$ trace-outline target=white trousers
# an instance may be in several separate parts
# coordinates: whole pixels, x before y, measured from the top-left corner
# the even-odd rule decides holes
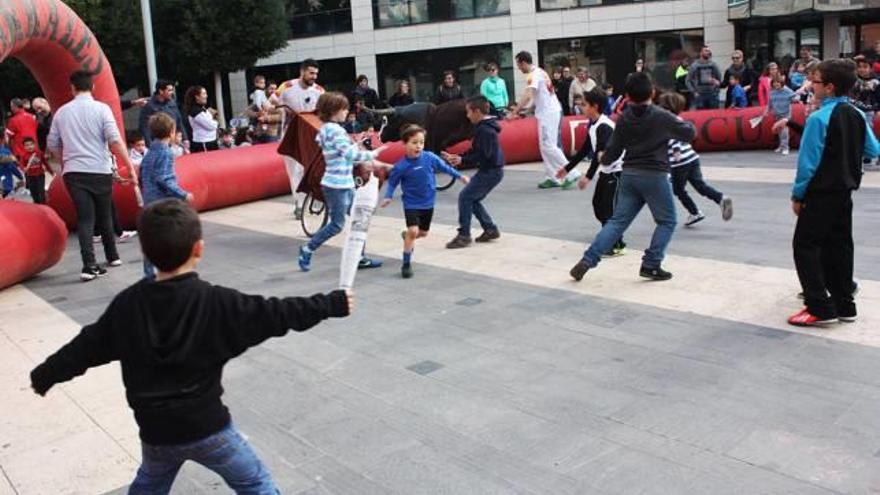
[[[288,177],[290,181],[291,192],[293,196],[295,207],[302,207],[305,195],[304,193],[296,192],[304,176],[304,169],[303,165],[293,158],[285,155],[282,155]]]
[[[568,164],[568,160],[559,145],[559,131],[561,120],[561,114],[553,114],[537,118],[539,131],[539,150],[545,169],[546,177],[557,183],[556,174],[559,169],[563,168]],[[577,170],[572,170],[567,177],[568,179],[575,180],[581,175]]]

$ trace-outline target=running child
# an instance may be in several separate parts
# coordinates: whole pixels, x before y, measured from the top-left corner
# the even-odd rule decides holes
[[[324,203],[328,211],[329,222],[316,233],[307,244],[300,247],[298,261],[301,271],[309,271],[311,267],[312,254],[328,240],[341,232],[345,225],[345,220],[353,202],[355,189],[353,170],[355,163],[374,161],[384,147],[369,151],[362,150],[353,142],[342,126],[349,112],[349,102],[345,96],[337,92],[326,92],[319,97],[316,108],[317,115],[323,123],[316,139],[322,151],[326,166],[321,182]],[[378,262],[364,257],[358,267],[363,268],[378,266]]]
[[[487,99],[480,95],[469,99],[466,105],[466,115],[470,122],[475,125],[475,133],[469,150],[461,156],[443,153],[444,158],[456,167],[463,163],[475,166],[478,170],[471,178],[469,183],[461,190],[458,200],[459,218],[458,235],[445,245],[448,250],[467,247],[471,242],[471,217],[475,216],[483,229],[483,233],[475,239],[475,242],[488,242],[500,238],[499,229],[483,205],[483,201],[488,195],[503,179],[504,156],[499,141],[500,126],[496,118],[490,115],[490,105]]]
[[[595,176],[597,169],[599,174],[594,191],[592,203],[595,216],[603,227],[612,216],[623,163],[622,157],[607,165],[600,165],[599,161],[601,156],[605,151],[615,128],[615,123],[607,115],[608,98],[604,92],[595,89],[583,94],[583,102],[580,108],[590,121],[588,136],[580,149],[569,161],[565,168],[557,172],[557,177],[563,176],[564,173],[573,169],[585,158],[590,158],[590,166],[585,175],[578,180],[578,187],[583,190]],[[616,256],[624,254],[626,245],[621,237],[603,256]]]
[[[577,264],[568,273],[579,282],[589,270],[597,266],[602,255],[614,246],[641,210],[647,203],[656,224],[650,247],[645,252],[638,276],[654,280],[669,280],[673,275],[662,268],[661,264],[676,225],[676,212],[669,177],[668,143],[670,139],[689,142],[695,138],[696,132],[694,125],[652,104],[654,89],[650,76],[643,72],[635,72],[628,75],[624,90],[629,101],[618,122],[604,153],[600,158],[600,164],[610,165],[623,157],[623,163],[617,200],[612,217],[603,227]]]
[[[686,190],[687,183],[691,184],[699,194],[710,199],[720,206],[723,220],[728,221],[732,218],[733,212],[732,199],[725,196],[720,192],[706,183],[702,176],[699,156],[689,143],[670,139],[669,146],[669,162],[671,170],[673,192],[689,214],[684,226],[691,226],[705,219],[705,215],[701,212]],[[668,92],[660,95],[658,105],[678,116],[684,109],[687,102],[681,94]]]
[[[223,401],[221,379],[225,363],[270,338],[284,336],[291,330],[302,332],[328,318],[348,316],[353,308],[353,297],[342,290],[305,297],[267,298],[257,295],[248,295],[201,280],[195,270],[205,251],[199,215],[181,200],[167,199],[146,206],[138,221],[142,253],[160,270],[156,281],[141,280],[118,294],[97,321],[84,327],[78,335],[29,373],[32,389],[42,397],[56,384],[66,382],[87,372],[91,368],[119,360],[129,407],[133,410],[142,445],[142,462],[128,493],[169,493],[181,465],[189,459],[219,474],[236,493],[280,493],[271,475],[245,438],[237,430]]]
[[[384,197],[380,203],[380,207],[386,207],[391,203],[397,184],[401,186],[406,228],[402,234],[404,247],[401,274],[403,278],[411,278],[413,274],[411,263],[415,240],[428,236],[434,209],[436,190],[435,174],[441,171],[467,184],[468,178],[444,162],[440,157],[429,151],[424,151],[426,131],[418,125],[410,125],[403,130],[401,137],[406,149],[405,156],[395,164],[389,175]]]

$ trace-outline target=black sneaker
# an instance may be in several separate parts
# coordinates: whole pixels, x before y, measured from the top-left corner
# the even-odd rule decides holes
[[[588,264],[584,260],[580,260],[570,271],[570,274],[575,281],[581,281],[586,273],[590,268]]]
[[[446,244],[446,249],[455,249],[468,247],[472,241],[470,237],[466,237],[461,235],[457,235],[456,237]]]
[[[657,281],[665,281],[670,279],[673,277],[672,273],[666,271],[659,267],[650,269],[645,267],[641,267],[639,274],[642,277]]]
[[[81,272],[81,280],[85,282],[90,281],[107,274],[107,270],[97,265],[89,267],[84,267]]]
[[[488,230],[484,231],[481,235],[473,240],[478,243],[483,243],[500,238],[500,232],[496,229]]]
[[[411,263],[404,263],[401,268],[401,272],[402,278],[403,278],[407,279],[412,277],[414,272],[412,268]]]

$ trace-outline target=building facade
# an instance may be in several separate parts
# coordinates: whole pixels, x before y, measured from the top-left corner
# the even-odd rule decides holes
[[[417,100],[430,100],[445,70],[455,70],[466,94],[477,94],[488,62],[497,62],[512,98],[520,93],[526,81],[513,65],[513,55],[523,49],[532,53],[544,68],[588,66],[592,78],[619,87],[640,58],[661,87],[672,87],[675,69],[683,58],[696,57],[703,43],[711,47],[722,71],[729,63],[732,50],[741,48],[758,69],[770,59],[793,60],[800,45],[812,46],[818,56],[850,54],[872,46],[880,37],[880,0],[426,0],[295,0],[291,21],[294,37],[287,46],[248,70],[228,76],[234,112],[241,112],[246,105],[253,75],[260,73],[279,81],[297,76],[299,61],[311,57],[323,64],[319,80],[327,88],[349,92],[357,75],[364,74],[385,100],[392,94],[397,80],[408,79]]]

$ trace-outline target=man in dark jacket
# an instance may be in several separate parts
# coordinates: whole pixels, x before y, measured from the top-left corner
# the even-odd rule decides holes
[[[188,127],[185,126],[178,106],[174,98],[175,87],[171,81],[165,80],[158,80],[155,87],[155,93],[146,104],[141,109],[139,116],[139,129],[147,144],[153,140],[149,130],[148,122],[151,115],[160,112],[167,113],[175,120],[177,131],[183,133],[183,137],[185,141],[189,141]]]
[[[476,216],[484,232],[474,240],[478,242],[487,242],[500,238],[500,232],[482,202],[501,181],[503,177],[504,156],[499,141],[500,126],[496,118],[490,115],[490,103],[484,96],[476,96],[467,101],[467,117],[476,127],[470,150],[460,157],[443,152],[443,157],[453,165],[457,166],[463,163],[477,167],[477,172],[459,194],[459,226],[457,236],[445,246],[450,249],[462,248],[471,244],[470,228],[472,216]]]
[[[838,321],[849,322],[856,320],[856,308],[853,297],[853,268],[854,246],[852,235],[852,191],[859,189],[862,173],[862,158],[876,158],[880,152],[880,147],[863,113],[852,104],[848,97],[856,81],[856,65],[850,60],[836,59],[820,63],[812,84],[815,98],[821,101],[821,107],[807,118],[802,137],[797,172],[791,196],[793,213],[798,217],[793,240],[794,261],[803,292],[806,307],[788,319],[789,324],[800,326],[822,325]]]
[[[375,89],[371,88],[369,85],[369,80],[366,75],[360,74],[356,80],[356,86],[352,93],[351,104],[353,108],[354,102],[359,98],[362,100],[364,107],[372,109],[379,108],[381,102]]]
[[[609,143],[600,160],[601,165],[610,165],[623,156],[623,163],[617,199],[611,219],[606,223],[584,254],[582,259],[571,269],[570,275],[579,282],[588,270],[596,267],[602,255],[609,251],[621,237],[646,203],[649,207],[656,224],[650,247],[645,251],[639,275],[653,280],[669,280],[673,275],[661,268],[667,246],[670,241],[676,225],[676,212],[669,176],[668,149],[670,140],[692,142],[696,135],[694,126],[669,112],[652,104],[653,84],[649,76],[643,72],[635,72],[626,77],[625,92],[630,101],[617,123]]]
[[[721,81],[721,87],[726,89],[725,109],[731,107],[733,103],[733,97],[731,93],[733,88],[730,84],[730,76],[738,76],[740,83],[747,96],[753,94],[757,80],[757,74],[744,62],[744,53],[740,50],[734,50],[731,57],[733,62],[726,70]]]
[[[454,71],[446,70],[443,74],[443,81],[441,85],[437,90],[434,97],[433,102],[437,105],[458,99],[464,99],[464,95],[461,87],[456,80]]]
[[[141,280],[117,295],[100,318],[30,373],[33,390],[43,396],[55,385],[84,374],[89,368],[120,360],[128,405],[133,409],[143,447],[143,461],[129,493],[168,493],[182,464],[190,459],[218,473],[238,493],[278,493],[271,476],[249,445],[234,428],[228,410],[222,402],[221,375],[226,362],[271,337],[285,335],[289,330],[304,331],[326,318],[348,316],[353,300],[343,290],[309,297],[268,298],[244,294],[200,280],[194,270],[202,255],[204,246],[197,212],[178,199],[166,199],[149,205],[138,220],[142,253],[160,270],[156,281]]]

